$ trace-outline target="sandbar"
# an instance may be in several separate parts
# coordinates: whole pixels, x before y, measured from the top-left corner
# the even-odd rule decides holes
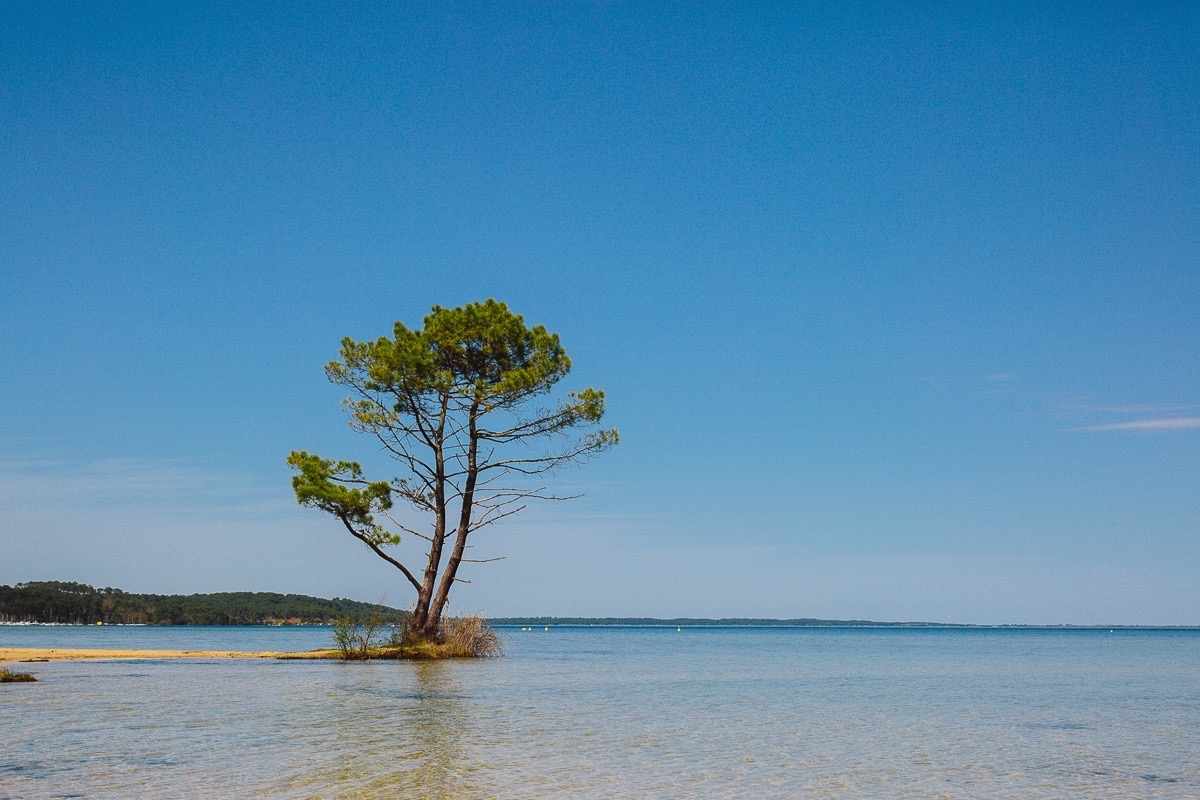
[[[336,652],[325,650],[318,650],[302,652],[284,652],[270,651],[258,652],[236,651],[184,650],[31,648],[30,648],[0,648],[0,662],[28,662],[74,660],[135,660],[236,658],[241,659],[257,658],[262,659],[325,659],[338,657]]]

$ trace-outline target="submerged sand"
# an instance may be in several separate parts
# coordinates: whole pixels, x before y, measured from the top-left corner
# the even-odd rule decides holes
[[[334,651],[323,650],[296,652],[264,651],[260,652],[193,650],[80,649],[54,648],[0,648],[0,662],[29,662],[71,660],[127,660],[150,659],[206,659],[223,658],[322,659],[339,657]]]

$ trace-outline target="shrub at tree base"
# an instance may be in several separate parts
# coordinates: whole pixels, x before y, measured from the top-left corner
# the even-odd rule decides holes
[[[479,614],[459,617],[443,617],[438,636],[433,640],[416,637],[407,626],[394,628],[390,640],[382,645],[377,640],[379,627],[370,625],[370,620],[360,625],[351,620],[340,620],[333,632],[335,651],[342,660],[401,659],[431,659],[497,657],[503,655],[503,647],[499,636]]]
[[[413,643],[411,657],[446,658],[475,657],[497,657],[503,655],[502,643],[498,635],[483,618],[477,615],[457,617],[446,617],[442,619],[441,634],[435,643]]]
[[[0,668],[0,683],[21,682],[36,682],[37,678],[33,675],[29,673],[20,673],[11,671],[9,668]]]
[[[380,647],[379,639],[381,630],[385,624],[383,614],[378,612],[360,621],[350,617],[342,617],[335,621],[332,633],[335,646],[342,660],[358,660],[369,661]]]

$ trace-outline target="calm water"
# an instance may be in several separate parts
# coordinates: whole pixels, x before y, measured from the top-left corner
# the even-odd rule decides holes
[[[1189,632],[717,629],[564,629],[505,632],[509,657],[486,661],[347,664],[325,662],[203,661],[34,663],[40,684],[0,686],[0,798],[755,798],[1200,798],[1200,634]],[[329,633],[320,628],[199,628],[0,629],[0,645],[292,649],[323,646]]]

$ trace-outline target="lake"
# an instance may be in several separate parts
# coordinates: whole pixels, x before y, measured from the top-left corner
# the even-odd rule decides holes
[[[632,798],[1200,798],[1200,632],[1103,630],[675,628],[587,628],[503,629],[507,657],[480,661],[345,663],[260,660],[31,663],[40,683],[0,686],[0,798]],[[0,627],[0,646],[298,650],[327,646],[330,631],[320,627],[135,628]]]

